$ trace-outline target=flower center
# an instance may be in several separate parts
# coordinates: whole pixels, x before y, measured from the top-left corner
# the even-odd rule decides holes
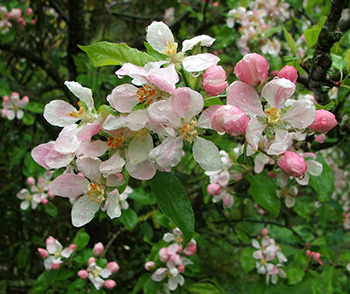
[[[16,111],[19,109],[17,105],[13,105],[13,110]]]
[[[80,119],[86,122],[89,122],[91,120],[91,116],[90,115],[86,113],[85,109],[79,101],[78,104],[79,108],[78,112],[74,111],[68,113],[67,115],[72,117],[75,118]]]
[[[276,124],[279,120],[280,118],[280,114],[281,110],[276,109],[275,107],[272,107],[265,110],[266,115],[267,113],[268,119],[268,123]]]
[[[92,271],[92,274],[95,276],[93,277],[98,277],[99,275],[100,270],[96,268]]]
[[[172,58],[177,55],[177,50],[178,44],[176,42],[172,43],[169,41],[167,41],[167,45],[164,51],[162,52],[167,55],[171,58]]]
[[[183,240],[182,236],[177,236],[175,240],[177,242],[175,243],[179,243],[178,244],[183,242]]]
[[[105,199],[104,194],[104,189],[102,189],[96,184],[90,183],[88,186],[88,190],[87,195],[91,198],[90,200],[98,203],[102,203]]]
[[[60,251],[56,251],[54,254],[54,255],[56,258],[60,257],[61,252]]]
[[[195,138],[197,137],[198,133],[195,127],[197,123],[197,121],[195,120],[191,120],[191,122],[186,124],[187,123],[183,124],[182,128],[180,132],[185,139],[190,143],[192,143]]]
[[[29,194],[25,199],[26,202],[28,202],[32,199],[32,195]]]
[[[144,86],[138,89],[137,93],[137,97],[140,102],[141,103],[145,102],[146,105],[150,105],[154,100],[155,96],[156,96],[157,92],[155,89],[148,85],[144,85]]]
[[[121,145],[124,141],[125,139],[124,134],[122,129],[120,130],[118,130],[116,135],[114,136],[116,137],[109,137],[107,143],[107,144],[109,147],[113,147],[115,149]]]

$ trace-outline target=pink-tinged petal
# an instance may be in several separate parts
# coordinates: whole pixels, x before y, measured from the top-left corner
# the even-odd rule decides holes
[[[55,143],[53,142],[49,142],[47,143],[46,143],[39,145],[32,150],[31,153],[32,158],[40,165],[47,169],[50,169],[46,162],[46,159],[48,155],[54,147]]]
[[[228,87],[226,91],[227,95],[227,104],[239,107],[242,110],[251,116],[255,115],[260,116],[267,116],[262,109],[261,101],[259,95],[255,89],[255,88],[248,84],[240,81],[235,81]]]
[[[262,97],[263,97],[267,100],[270,105],[270,106],[274,106],[275,108],[280,109],[284,108],[284,104],[287,100],[290,97],[294,94],[295,90],[295,84],[289,80],[288,80],[284,78],[278,79],[280,78],[276,78],[271,81],[265,85],[262,91]]]
[[[204,106],[204,102],[203,98],[201,94],[189,88],[186,87],[182,88],[177,88],[173,94],[171,98],[171,103],[173,110],[177,113],[179,117],[184,118],[186,122],[189,122],[193,117],[201,112]]]
[[[120,157],[119,151],[117,151],[107,160],[101,163],[99,167],[100,172],[104,174],[114,174],[118,172],[121,172],[122,168],[125,164],[125,160],[124,159]]]
[[[121,216],[121,212],[120,207],[118,200],[118,195],[110,194],[108,194],[107,199],[108,200],[107,213],[108,215],[111,219],[116,218]]]
[[[138,131],[146,126],[146,125],[149,121],[148,113],[146,109],[142,110],[138,110],[134,111],[128,115],[127,116],[124,121],[125,121],[125,126],[129,128],[130,130],[134,131]]]
[[[20,205],[21,210],[25,210],[28,209],[29,205],[30,207],[30,202],[28,201],[22,201]]]
[[[84,196],[79,198],[77,202],[74,203],[71,214],[72,218],[72,222],[73,226],[77,227],[81,227],[89,222],[94,218],[95,214],[99,209],[100,208],[100,204],[96,202],[91,200],[89,196]]]
[[[312,124],[315,118],[315,108],[314,104],[310,101],[306,99],[300,99],[302,100],[295,101],[286,112],[282,119],[283,119],[283,121],[287,122],[293,126],[294,128],[301,129],[305,128]]]
[[[283,153],[291,146],[293,142],[292,137],[288,131],[275,128],[275,139],[273,144],[266,150],[267,154],[272,155],[278,155]]]
[[[23,119],[21,118],[25,115],[24,114],[23,110],[19,109],[18,111],[17,109],[16,115],[18,119]]]
[[[47,251],[51,254],[56,254],[54,253],[59,252],[61,251],[63,247],[59,241],[55,239],[53,239],[52,242],[48,242],[47,245]]]
[[[89,276],[89,278],[93,284],[96,289],[99,290],[104,286],[105,282],[102,278],[98,277],[94,277],[91,273]]]
[[[262,240],[261,244],[265,247],[271,244],[275,244],[273,238],[272,240],[269,236],[265,236]]]
[[[170,255],[176,254],[179,250],[180,249],[181,251],[181,247],[176,243],[174,243],[167,247],[168,253]],[[180,256],[178,255],[173,255],[176,256]]]
[[[106,182],[106,186],[109,187],[115,187],[123,185],[126,182],[123,180],[123,176],[119,173],[115,173],[117,174],[108,175]]]
[[[144,136],[140,138],[133,138],[129,145],[128,150],[128,158],[130,163],[134,165],[138,163],[142,162],[148,159],[148,156],[150,152],[153,148],[153,140],[150,134],[148,133]]]
[[[172,33],[168,26],[165,24],[166,23],[153,21],[146,29],[147,34],[146,35],[146,41],[150,44],[152,48],[161,53],[166,49],[168,41],[171,44],[175,43],[174,42],[174,38]]]
[[[12,120],[14,119],[16,115],[15,111],[11,110],[7,110],[9,111],[6,111],[6,115],[7,119]]]
[[[150,161],[154,161],[155,162],[160,166],[164,168],[170,168],[177,165],[180,162],[182,155],[183,140],[182,136],[180,136],[176,138],[169,137],[165,139],[162,143],[151,151],[149,155]]]
[[[71,153],[73,153],[79,148],[81,141],[78,139],[77,134],[81,129],[82,128],[75,124],[71,125],[69,125],[63,128],[58,137],[55,144],[54,148],[57,152],[66,154]]]
[[[295,178],[299,185],[305,186],[308,185],[310,177],[310,174],[309,173],[305,173],[303,177],[304,178]],[[294,199],[294,203],[295,202],[295,198],[293,196],[292,198]]]
[[[171,278],[168,280],[168,284],[169,290],[173,291],[177,289],[178,283],[175,279],[176,278]]]
[[[286,273],[283,271],[285,270],[279,269],[278,275],[283,278],[286,278]]]
[[[111,269],[107,268],[104,269],[99,272],[99,274],[102,278],[106,278],[105,279],[109,277],[112,273]]]
[[[267,125],[262,124],[257,120],[256,116],[253,116],[250,120],[246,133],[245,137],[248,143],[252,148],[254,150],[258,150],[258,146],[260,139],[261,139],[263,130],[265,129]]]
[[[126,163],[126,169],[131,177],[132,177],[139,180],[148,180],[152,178],[153,178],[156,173],[156,170],[150,162],[148,159],[144,161],[137,164],[133,165],[129,162]]]
[[[264,258],[261,250],[257,250],[259,251],[255,251],[253,254],[253,257],[258,260],[262,260]]]
[[[163,240],[167,242],[171,242],[171,241],[175,240],[175,235],[171,233],[166,233],[165,235],[164,233]]]
[[[323,169],[323,165],[321,163],[314,160],[308,160],[306,161],[307,165],[308,169],[307,168],[308,173],[309,173],[314,176],[318,176],[322,173]]]
[[[182,44],[182,52],[185,52],[192,49],[200,42],[201,42],[201,46],[203,46],[210,47],[213,43],[215,40],[215,38],[213,38],[207,35],[201,35],[192,38],[188,40],[185,40]]]
[[[177,275],[175,278],[181,287],[182,285],[183,287],[184,281],[184,277],[181,275]]]
[[[147,83],[147,78],[146,80],[147,73],[145,69],[137,66],[130,63],[125,63],[120,69],[115,72],[116,75],[120,78],[121,78],[126,75],[131,77],[133,78],[132,82],[135,86],[136,85],[140,86]]]
[[[102,123],[101,119],[97,119],[92,123],[88,123],[80,127],[79,126],[79,130],[76,135],[79,141],[90,141],[93,135],[97,134],[100,130],[102,126],[103,122]]]
[[[102,129],[109,131],[111,131],[116,130],[125,126],[125,116],[121,116],[119,117],[113,115],[113,114],[109,114],[111,115],[108,115],[104,122],[102,126]]]
[[[102,162],[99,158],[87,156],[82,156],[84,157],[79,157],[76,161],[77,166],[79,171],[81,172],[91,181],[98,184],[101,183],[101,177],[102,175],[99,169],[100,166]]]
[[[198,72],[203,71],[212,66],[217,64],[220,60],[220,58],[215,55],[208,53],[201,53],[203,54],[199,54],[190,56],[184,58],[182,63],[185,70],[189,72]]]
[[[91,89],[82,86],[77,82],[71,81],[67,81],[64,83],[73,94],[78,98],[85,103],[90,111],[92,110],[94,104],[92,96],[92,92]]]
[[[152,122],[164,124],[168,126],[176,128],[181,127],[182,127],[181,118],[173,109],[172,105],[171,100],[162,100],[151,104],[149,108],[148,107],[148,112],[149,120]]]
[[[259,264],[259,267],[257,271],[259,274],[265,274],[266,273],[266,269],[265,266]]]
[[[152,68],[149,72],[147,76],[147,79],[152,83],[157,86],[160,90],[165,91],[169,93],[173,93],[176,89],[175,84],[179,81],[179,77],[175,69],[175,65],[174,64],[170,64],[170,65],[164,68]]]
[[[139,102],[137,95],[138,88],[130,84],[124,84],[114,88],[111,94],[107,96],[107,100],[112,107],[118,111],[122,113],[128,113],[132,112],[133,109]]]
[[[61,256],[65,258],[69,258],[73,252],[74,251],[70,248],[66,248],[61,252]]]
[[[74,158],[76,156],[73,154],[63,154],[53,149],[49,153],[46,158],[46,162],[50,169],[57,169],[63,167],[67,167]]]
[[[25,189],[20,190],[16,195],[18,199],[19,198],[21,200],[23,200],[27,198],[30,194],[28,190],[24,188]]]
[[[106,142],[98,140],[90,142],[83,142],[75,153],[77,157],[83,155],[87,156],[91,156],[98,157],[103,155],[108,149],[109,148]]]
[[[73,124],[77,121],[80,120],[69,115],[69,113],[73,112],[77,112],[77,109],[68,103],[62,100],[53,100],[45,106],[44,113],[44,117],[49,123],[53,125],[62,127]]]
[[[217,109],[221,107],[221,105],[212,105],[203,111],[198,121],[198,122],[197,126],[203,128],[210,129],[212,128],[211,123],[211,119],[212,115]]]
[[[260,249],[261,248],[259,242],[255,239],[253,239],[252,242],[252,246],[257,249]]]
[[[211,171],[215,171],[221,169],[222,165],[222,163],[218,148],[216,146],[213,142],[207,140],[200,137],[197,137],[194,142],[193,147],[193,154],[194,158],[197,162],[204,170]]]
[[[160,268],[156,270],[151,277],[151,279],[158,282],[163,280],[166,276],[166,274],[168,270],[167,268]]]
[[[55,178],[51,183],[51,190],[53,194],[64,197],[73,198],[77,197],[83,194],[87,190],[89,183],[89,181],[85,178],[75,174],[63,174]]]
[[[254,162],[254,170],[257,174],[262,172],[266,164],[270,163],[271,164],[275,164],[270,162],[272,161],[273,163],[273,160],[269,157],[262,153],[260,153],[255,157]]]

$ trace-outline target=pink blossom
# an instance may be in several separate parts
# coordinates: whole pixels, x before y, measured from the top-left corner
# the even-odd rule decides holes
[[[118,264],[116,263],[118,262],[110,262],[107,264],[107,268],[108,268],[113,272],[111,273],[115,273],[118,272],[120,268]]]
[[[87,271],[89,272],[88,276],[89,280],[93,283],[96,289],[98,290],[104,286],[106,281],[102,279],[104,279],[108,278],[112,273],[112,271],[108,268],[102,269],[101,267],[97,266],[95,262],[93,262],[89,264]],[[112,284],[111,282],[110,287]],[[113,285],[112,289],[114,287]]]
[[[116,282],[114,280],[108,279],[110,280],[106,280],[104,284],[105,287],[109,289],[113,289],[116,285]]]
[[[45,199],[41,199],[41,203],[44,205],[48,204],[49,203],[48,199],[44,198]]]
[[[89,274],[87,270],[80,270],[78,273],[79,276],[82,280],[87,278]]]
[[[310,250],[306,250],[306,253],[305,251],[306,256],[309,256],[307,257],[311,256],[311,251]]]
[[[291,81],[292,81],[295,85],[298,77],[298,71],[292,66],[287,65],[281,69],[278,73],[278,77],[281,78],[285,78]]]
[[[316,135],[315,138],[315,142],[322,143],[324,142],[326,137],[325,134],[319,134],[321,135]]]
[[[227,76],[225,71],[222,67],[222,66],[213,65],[204,72],[203,77],[202,83],[207,95],[210,96],[216,96],[222,93],[228,85],[228,83],[226,80]]]
[[[52,266],[53,271],[54,270],[58,270],[60,267],[60,263],[53,263]]]
[[[207,193],[210,195],[218,195],[222,189],[222,188],[219,184],[215,183],[211,183],[213,184],[209,184],[207,188]]]
[[[260,83],[265,83],[267,79],[268,75],[269,65],[264,57],[255,53],[251,53],[244,56],[244,58],[237,63],[234,69],[234,72],[241,81],[253,86],[254,86]]]
[[[48,257],[48,253],[47,250],[46,250],[42,248],[39,248],[37,249],[41,257],[45,258]]]
[[[267,228],[263,228],[261,231],[261,234],[265,236],[266,235],[268,234],[268,229]]]
[[[277,162],[278,166],[286,173],[291,176],[297,177],[298,178],[302,176],[307,170],[307,165],[303,157],[297,153],[296,153],[292,151],[287,151],[281,155]]]
[[[314,122],[308,127],[315,132],[326,133],[338,124],[336,119],[334,115],[330,112],[322,109],[320,110],[316,110],[315,114],[315,118]]]
[[[93,251],[95,255],[99,255],[102,254],[102,253],[104,249],[104,247],[102,243],[100,242],[99,242],[95,244],[93,250]]]
[[[89,265],[96,262],[96,259],[94,257],[90,257],[88,261],[88,265]]]
[[[148,261],[147,263],[146,261],[145,268],[147,271],[150,271],[154,268],[155,264],[153,261]]]
[[[12,92],[11,97],[10,99],[8,96],[4,96],[3,99],[2,107],[4,108],[2,111],[2,116],[6,117],[7,119],[12,120],[16,117],[21,120],[24,114],[23,110],[26,106],[28,104],[29,100],[27,96],[24,96],[21,100],[19,94],[16,92]]]

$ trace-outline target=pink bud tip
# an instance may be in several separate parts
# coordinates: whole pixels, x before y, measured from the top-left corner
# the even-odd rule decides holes
[[[54,198],[54,194],[53,193],[50,189],[48,192],[48,196],[51,198]]]
[[[292,151],[286,151],[286,152],[282,154],[277,163],[280,168],[287,174],[298,178],[302,176],[307,170],[307,166],[305,161],[303,157],[297,153],[296,153]]]
[[[11,97],[12,99],[16,99],[19,98],[19,93],[17,92],[12,92]]]
[[[45,205],[49,203],[48,199],[45,198],[41,200],[41,202],[44,206]]]
[[[308,256],[311,256],[311,251],[310,250],[306,250],[306,254],[305,252],[306,256],[310,257]]]
[[[96,262],[96,259],[94,257],[90,257],[88,261],[88,265],[92,265],[91,264]]]
[[[30,24],[34,25],[36,22],[36,20],[32,19],[30,22]]]
[[[95,255],[98,255],[102,254],[102,253],[104,249],[104,247],[102,243],[100,241],[98,244],[97,242],[94,246],[93,251]]]
[[[9,98],[6,94],[4,97],[3,95],[3,102],[7,103],[8,101],[9,103]]]
[[[28,103],[29,101],[29,97],[27,96],[22,96],[24,97],[20,100],[24,103]]]
[[[80,270],[78,273],[78,275],[82,280],[87,278],[89,273],[85,270]]]
[[[318,261],[319,260],[321,256],[320,253],[316,253],[313,255],[313,259],[316,261]]]
[[[54,243],[56,240],[51,236],[49,236],[46,240],[46,244],[47,246]]]
[[[268,234],[268,229],[267,228],[263,228],[261,231],[261,234],[265,236],[266,235]]]
[[[321,135],[316,135],[315,138],[315,142],[322,143],[324,142],[326,137],[325,134],[319,134]]]
[[[262,209],[259,209],[258,211],[260,215],[264,215],[265,213],[266,212]]]
[[[53,263],[52,266],[53,271],[54,270],[58,270],[60,268],[60,264],[58,263]]]
[[[281,78],[285,78],[291,81],[292,81],[295,85],[298,77],[298,71],[292,66],[287,65],[281,69],[278,74],[278,77]]]
[[[76,244],[73,244],[69,245],[69,248],[73,250],[74,252],[76,250],[77,246]]]
[[[118,272],[120,268],[118,264],[115,262],[110,262],[107,264],[107,268],[109,268],[112,272],[113,273],[114,273]]]
[[[177,267],[177,268],[179,272],[179,273],[183,273],[185,270],[185,266],[186,265],[182,264]]]
[[[31,186],[33,186],[35,183],[35,179],[32,177],[28,177],[27,180],[27,184]]]
[[[222,189],[222,188],[219,184],[215,183],[211,183],[213,184],[209,184],[207,188],[207,193],[210,195],[218,195]]]
[[[37,249],[41,257],[44,258],[48,257],[48,253],[45,249],[41,248],[39,248]]]
[[[205,71],[202,82],[205,91],[208,96],[216,96],[222,93],[228,85],[228,83],[226,80],[227,76],[225,70],[221,67],[223,66],[213,65]]]
[[[322,109],[320,110],[316,110],[315,115],[315,119],[313,123],[309,126],[310,129],[316,132],[325,133],[327,132],[337,125],[337,121],[335,117],[331,112]]]
[[[319,259],[318,262],[322,267],[323,263],[321,259]]]
[[[104,284],[105,287],[109,289],[113,289],[116,285],[116,282],[113,280],[106,280]]]
[[[7,15],[7,18],[10,19],[14,19],[15,18],[14,14],[10,11]]]
[[[269,65],[264,57],[255,53],[251,53],[244,56],[242,60],[237,63],[234,69],[234,72],[241,81],[254,86],[260,83],[265,83],[267,79],[268,75]]]
[[[154,268],[155,264],[153,261],[148,261],[147,263],[146,261],[145,268],[147,271],[150,271]]]
[[[26,15],[29,16],[33,14],[33,12],[32,8],[28,7],[26,11]]]

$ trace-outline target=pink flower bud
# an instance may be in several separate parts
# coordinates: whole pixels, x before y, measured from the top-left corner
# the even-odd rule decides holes
[[[313,123],[309,126],[309,128],[316,132],[326,133],[327,132],[337,125],[337,121],[335,117],[331,112],[322,109],[320,110],[316,110],[315,115],[315,119]]]
[[[266,212],[262,209],[259,209],[258,212],[260,215],[264,215],[265,213]]]
[[[110,262],[107,264],[107,268],[109,268],[112,272],[113,273],[114,273],[118,272],[120,268],[118,264],[115,262]]]
[[[205,91],[208,96],[216,96],[222,93],[228,85],[228,83],[226,80],[227,76],[225,70],[221,67],[223,66],[213,65],[204,72],[202,83]]]
[[[265,83],[267,79],[268,75],[269,65],[264,57],[255,53],[251,53],[244,56],[242,60],[237,63],[234,69],[234,72],[241,81],[254,86],[260,83]]]
[[[189,243],[187,247],[183,250],[183,253],[188,256],[191,256],[195,254],[197,250],[197,245],[195,240],[193,238]]]
[[[238,107],[230,105],[223,105],[218,108],[211,116],[211,124],[213,129],[221,133],[226,132],[231,136],[237,136],[241,135],[245,133],[249,123],[249,119],[246,113]]]
[[[27,184],[31,186],[33,186],[35,183],[35,179],[32,177],[28,177],[27,180]]]
[[[306,171],[307,170],[307,166],[305,161],[303,157],[297,153],[290,151],[286,151],[286,152],[282,154],[277,163],[280,168],[287,174],[298,178],[302,176]]]
[[[102,254],[102,253],[104,249],[104,247],[102,243],[100,241],[98,244],[97,242],[94,246],[93,251],[95,255],[98,255]]]
[[[162,262],[167,262],[169,258],[169,254],[167,249],[168,248],[164,247],[160,249],[159,252],[159,257]]]
[[[27,104],[29,101],[29,97],[27,96],[23,96],[23,99],[22,97],[21,101],[23,104]]]
[[[211,183],[213,184],[209,184],[207,188],[207,193],[210,195],[218,195],[222,189],[222,188],[219,184],[215,183]]]
[[[323,143],[324,142],[326,137],[325,138],[325,134],[319,134],[321,135],[316,135],[314,140],[316,141],[314,142]]]
[[[107,280],[106,280],[104,284],[105,287],[109,289],[113,289],[116,285],[116,282],[113,280],[109,280],[111,279]]]
[[[9,98],[6,94],[4,97],[3,95],[3,101],[4,103],[8,103],[9,102]]]
[[[91,264],[96,262],[96,259],[94,257],[90,257],[88,261],[88,265],[92,265]]]
[[[21,9],[17,8],[13,8],[8,14],[8,19],[17,19],[21,17],[22,16],[22,12]]]
[[[311,251],[310,250],[306,250],[306,254],[305,252],[306,256],[310,257],[311,255]]]
[[[292,81],[295,85],[298,77],[298,71],[292,66],[287,65],[281,69],[278,74],[278,77],[281,78],[285,78],[291,81]]]
[[[323,263],[321,259],[319,259],[318,262],[322,267]]]
[[[268,229],[267,228],[263,228],[261,231],[261,234],[265,236],[266,235],[268,234]]]
[[[76,250],[77,246],[76,244],[73,244],[69,245],[69,248],[73,250],[74,252]]]
[[[311,256],[314,256],[316,253],[317,252],[311,252]]]
[[[41,199],[41,204],[45,205],[49,203],[48,199],[44,198],[45,199]]]
[[[11,95],[11,99],[18,99],[20,97],[18,92],[12,92]]]
[[[145,268],[147,271],[150,271],[154,268],[155,264],[153,261],[148,261],[147,263],[146,261]]]
[[[88,272],[87,270],[80,270],[78,273],[78,275],[82,280],[87,278],[89,273]]]
[[[320,253],[316,253],[313,255],[313,259],[316,261],[318,261],[319,260],[321,256]]]
[[[23,18],[21,17],[17,19],[17,21],[20,25],[25,26],[26,24]]]
[[[54,198],[54,196],[55,196],[51,190],[48,191],[48,195],[50,198]]]
[[[41,248],[39,248],[37,249],[41,257],[44,258],[48,257],[48,253],[45,249]]]
[[[177,267],[177,268],[179,272],[179,273],[183,273],[185,270],[185,266],[186,265],[182,264]]]
[[[53,263],[52,266],[53,271],[54,270],[58,270],[60,267],[60,263]]]
[[[29,16],[33,14],[33,12],[32,8],[28,7],[26,11],[26,15]]]

